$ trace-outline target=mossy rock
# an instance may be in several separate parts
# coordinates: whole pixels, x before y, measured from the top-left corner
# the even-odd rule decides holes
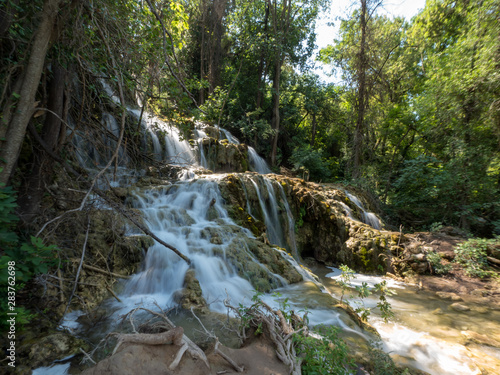
[[[87,345],[84,341],[62,332],[57,332],[38,339],[30,344],[29,355],[28,355],[30,366],[34,368],[51,365],[50,364],[54,361],[79,353],[79,348],[87,349]]]

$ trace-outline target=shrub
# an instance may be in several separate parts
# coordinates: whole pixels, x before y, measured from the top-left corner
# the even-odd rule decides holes
[[[433,271],[437,274],[446,274],[450,272],[452,268],[452,264],[443,264],[442,261],[442,255],[436,252],[429,252],[426,256],[428,262],[431,266]]]
[[[319,326],[315,328],[321,337],[319,339],[311,336],[296,335],[295,340],[297,347],[297,353],[303,357],[302,368],[302,375],[346,375],[352,373],[348,370],[352,365],[352,361],[349,359],[347,345],[338,335],[339,328],[330,326]]]
[[[466,274],[470,276],[483,278],[492,274],[487,269],[488,265],[487,260],[487,252],[488,246],[498,242],[498,239],[483,239],[479,238],[477,239],[470,239],[456,246],[454,250],[455,254],[455,261],[463,266]]]

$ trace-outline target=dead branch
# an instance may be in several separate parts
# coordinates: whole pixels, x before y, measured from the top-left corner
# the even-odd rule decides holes
[[[182,340],[184,332],[183,327],[175,327],[167,331],[155,334],[138,333],[128,334],[118,334],[118,341],[114,350],[112,354],[115,354],[119,347],[124,343],[138,344],[147,345],[156,345],[171,344],[179,346],[182,344]]]
[[[250,318],[250,323],[256,327],[260,327],[267,332],[269,337],[274,344],[277,356],[285,365],[289,366],[291,375],[301,375],[301,359],[297,357],[293,341],[293,335],[303,330],[295,331],[290,322],[285,319],[282,311],[277,311],[273,309],[263,301],[260,300],[244,311],[245,319]],[[227,299],[224,302],[225,306],[242,319],[243,317],[239,309],[231,305]]]
[[[126,276],[115,273],[101,269],[97,267],[91,266],[84,263],[82,265],[83,268],[97,272],[103,274],[107,276],[111,276],[117,278],[129,279],[129,276]]]
[[[200,348],[185,335],[182,335],[182,343],[188,346],[186,350],[193,358],[199,358],[210,370],[210,366],[206,356],[202,349]],[[176,327],[174,323],[164,314],[142,307],[138,307],[130,311],[125,317],[130,314],[134,314],[136,311],[141,310],[148,312],[153,315],[158,317],[165,321],[170,330]]]
[[[65,309],[63,316],[65,316],[67,312],[72,300],[78,286],[78,281],[82,267],[85,255],[89,232],[90,226],[90,216],[88,216],[88,221],[86,233],[82,251],[82,253],[80,261],[75,278],[73,289]]]

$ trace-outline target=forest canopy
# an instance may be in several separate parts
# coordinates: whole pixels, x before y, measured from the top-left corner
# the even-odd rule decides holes
[[[281,166],[312,180],[324,182],[345,182],[362,186],[379,199],[390,222],[411,229],[428,229],[433,225],[454,225],[484,236],[500,235],[500,46],[499,1],[428,0],[424,9],[410,21],[378,14],[379,0],[353,0],[353,12],[340,21],[340,34],[315,56],[316,23],[329,4],[327,0],[233,0],[162,1],[154,0],[3,0],[0,10],[0,149],[0,184],[11,185],[19,194],[19,215],[26,220],[37,214],[44,187],[55,177],[54,155],[63,160],[74,161],[73,129],[102,128],[100,109],[109,105],[98,89],[103,79],[115,88],[122,106],[122,131],[120,136],[129,147],[138,141],[137,126],[125,122],[125,103],[134,102],[188,131],[196,119],[224,127],[263,156],[278,173]],[[325,84],[310,66],[314,58],[343,78],[341,84]]]

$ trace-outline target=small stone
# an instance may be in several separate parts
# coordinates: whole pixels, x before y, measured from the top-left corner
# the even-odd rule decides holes
[[[435,309],[433,312],[432,310],[432,314],[437,315],[443,315],[444,313],[442,309],[440,308]]]
[[[458,303],[454,303],[451,305],[449,306],[454,310],[460,312],[470,311],[470,307],[467,306],[463,304],[456,302]]]
[[[454,293],[448,292],[436,292],[436,295],[441,298],[444,299],[446,299],[454,301],[461,301],[463,300],[462,297],[461,297]]]

